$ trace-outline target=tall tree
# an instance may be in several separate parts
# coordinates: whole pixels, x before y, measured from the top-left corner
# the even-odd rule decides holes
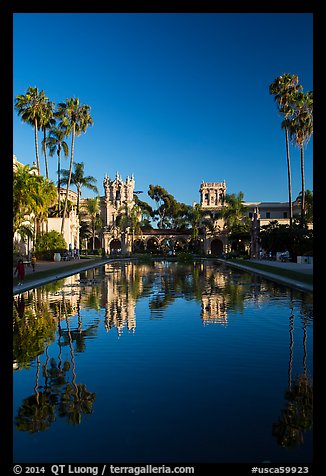
[[[44,104],[40,118],[40,126],[43,132],[42,149],[45,161],[45,165],[46,177],[48,180],[49,176],[48,170],[47,147],[47,131],[51,129],[55,125],[54,110],[55,106],[53,102],[49,101]]]
[[[135,205],[138,205],[140,209],[141,213],[141,225],[142,229],[150,228],[151,229],[152,228],[151,219],[152,218],[154,217],[154,213],[152,208],[147,202],[140,200],[138,196],[135,193],[134,197]]]
[[[313,133],[313,93],[312,91],[305,93],[298,91],[293,97],[293,114],[289,126],[290,137],[294,144],[300,148],[301,174],[301,225],[303,228],[305,221],[305,182],[304,159],[304,147],[309,141]]]
[[[302,87],[298,85],[299,80],[297,75],[291,75],[287,73],[276,78],[269,87],[269,91],[271,95],[274,95],[274,99],[278,104],[278,112],[283,115],[284,119],[281,126],[285,131],[287,164],[288,184],[289,210],[290,227],[292,227],[293,214],[292,203],[292,188],[291,167],[289,145],[289,125],[288,120],[291,113],[291,109],[290,105],[293,95]]]
[[[248,224],[250,220],[247,216],[247,207],[243,203],[244,195],[241,191],[237,194],[227,194],[225,202],[226,202],[226,206],[220,210],[221,215],[224,219],[227,227],[229,231],[242,225],[243,224]]]
[[[27,91],[25,95],[17,95],[16,98],[15,107],[19,114],[22,118],[23,122],[27,122],[29,124],[34,128],[34,133],[35,149],[37,168],[40,176],[40,165],[38,143],[38,131],[41,126],[41,119],[45,105],[49,101],[45,94],[43,90],[39,92],[37,87],[28,87]]]
[[[307,189],[306,191],[305,189],[305,197],[304,201],[305,211],[304,210],[305,221],[308,225],[308,223],[313,223],[313,193],[311,190]],[[300,206],[302,206],[302,201],[301,196],[302,198],[302,192],[300,192],[298,198],[297,196],[296,201],[300,203]]]
[[[80,105],[78,98],[68,98],[65,103],[59,103],[55,114],[61,121],[59,126],[66,130],[67,135],[71,134],[70,164],[66,192],[63,216],[62,217],[61,232],[63,235],[64,229],[64,224],[66,211],[67,209],[68,197],[70,186],[73,167],[74,158],[75,138],[83,133],[85,133],[89,125],[93,125],[93,120],[90,114],[90,106],[86,105]]]
[[[157,204],[157,208],[154,214],[159,217],[158,222],[159,228],[164,228],[167,226],[172,226],[175,224],[175,220],[178,216],[178,212],[185,214],[187,210],[185,205],[180,203],[176,201],[174,197],[170,194],[162,187],[158,185],[152,185],[152,183],[149,187],[148,194]]]
[[[135,236],[139,236],[142,232],[141,227],[141,221],[142,211],[139,205],[135,205],[130,208],[126,205],[122,206],[119,211],[120,213],[118,222],[121,230],[126,231],[131,231],[132,235],[132,252],[134,252],[134,242]]]
[[[68,149],[69,151],[68,145],[65,141],[66,133],[64,130],[56,126],[57,127],[52,127],[49,133],[49,137],[46,140],[47,146],[49,149],[50,156],[53,156],[56,151],[57,155],[57,171],[58,179],[57,183],[58,201],[58,215],[60,218],[61,212],[61,204],[60,195],[61,181],[60,183],[61,177],[61,151],[63,151],[65,157],[68,158]]]
[[[244,241],[250,240],[250,220],[247,215],[248,209],[243,203],[244,194],[241,191],[237,194],[227,194],[225,200],[226,206],[222,208],[219,214],[225,221],[225,226],[228,233],[229,240],[232,242],[232,246],[237,251],[241,250]]]
[[[35,228],[38,234],[40,231],[40,227],[43,222],[47,223],[49,207],[53,206],[56,201],[56,189],[54,183],[50,181],[42,176],[39,176],[36,184],[35,191],[38,197],[37,204],[35,210],[36,226]]]
[[[74,171],[71,175],[71,185],[75,185],[77,189],[77,214],[79,214],[79,206],[82,186],[83,187],[90,189],[98,194],[99,192],[95,184],[98,181],[92,176],[84,176],[84,162],[79,163],[75,162],[74,165]],[[62,177],[60,182],[63,184],[67,184],[69,176],[69,170],[63,169],[61,172]]]
[[[46,220],[48,207],[50,207],[55,199],[55,187],[53,183],[41,176],[31,173],[29,166],[23,166],[17,165],[13,175],[13,233],[17,232],[24,222],[31,221],[31,218],[35,217],[39,220]]]
[[[203,217],[203,212],[201,208],[200,204],[196,203],[194,205],[189,212],[189,218],[192,228],[192,236],[193,240],[197,241],[199,237],[199,233],[201,224],[201,221]]]
[[[95,244],[96,232],[101,229],[102,222],[100,210],[100,201],[98,196],[94,198],[89,198],[84,201],[83,206],[83,213],[80,214],[90,223],[91,233],[92,231],[93,251],[95,248]]]

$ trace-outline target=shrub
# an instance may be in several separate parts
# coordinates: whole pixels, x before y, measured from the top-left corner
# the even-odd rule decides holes
[[[193,257],[191,253],[183,252],[182,252],[177,255],[177,262],[180,263],[193,263]]]
[[[45,233],[38,238],[35,247],[36,255],[38,259],[51,260],[53,259],[53,254],[57,252],[63,253],[67,248],[67,244],[63,237],[59,232],[54,230]]]

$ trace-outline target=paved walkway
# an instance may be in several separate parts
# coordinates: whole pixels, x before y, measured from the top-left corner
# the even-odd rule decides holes
[[[39,272],[47,270],[55,270],[53,269],[63,270],[66,268],[65,267],[73,265],[78,263],[82,263],[89,264],[90,262],[99,261],[96,259],[78,259],[80,260],[60,261],[37,261],[35,267],[35,272]],[[25,265],[25,274],[27,275],[31,275],[33,274],[32,265]]]
[[[110,259],[101,259],[95,258],[93,259],[83,259],[57,262],[55,261],[37,261],[34,273],[31,265],[25,265],[25,276],[35,275],[35,279],[30,279],[19,286],[17,285],[13,286],[13,293],[14,295],[48,283],[52,281],[66,277],[71,275],[103,264],[110,261]],[[46,277],[39,276],[37,273],[48,270],[54,270],[57,272]],[[68,268],[75,264],[81,265],[76,268]],[[16,269],[13,266],[13,271]]]

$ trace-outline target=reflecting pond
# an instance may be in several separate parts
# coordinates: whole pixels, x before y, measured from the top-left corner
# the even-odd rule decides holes
[[[270,462],[299,464],[312,462],[312,367],[313,349],[312,334],[313,312],[312,294],[303,293],[272,283],[260,277],[206,261],[185,265],[164,261],[147,264],[120,261],[102,266],[32,290],[14,297],[13,387],[14,403],[14,462],[55,463],[127,463],[150,462],[235,463]]]

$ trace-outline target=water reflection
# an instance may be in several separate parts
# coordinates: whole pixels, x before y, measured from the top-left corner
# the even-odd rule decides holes
[[[294,447],[304,442],[304,433],[312,429],[313,423],[313,384],[312,379],[308,372],[307,363],[307,327],[312,319],[311,312],[302,306],[301,311],[301,318],[303,333],[303,339],[302,343],[303,347],[302,372],[293,379],[292,374],[294,339],[294,312],[293,299],[290,304],[291,314],[289,320],[289,332],[290,336],[289,353],[288,387],[284,394],[287,404],[282,410],[278,421],[273,424],[272,433],[280,446],[289,448]]]
[[[105,328],[108,332],[115,327],[119,336],[121,336],[125,327],[129,331],[134,332],[136,327],[135,309],[137,298],[141,295],[142,289],[141,274],[141,270],[132,265],[120,267],[115,266],[109,269],[107,279],[104,279],[103,286],[101,304],[105,309],[105,318],[104,322]]]
[[[287,380],[282,407],[277,421],[271,418],[269,432],[281,447],[293,447],[304,443],[304,433],[312,429],[312,379],[309,373],[307,337],[312,323],[312,296],[275,285],[258,277],[206,262],[184,265],[162,261],[152,264],[140,264],[123,262],[102,266],[15,296],[13,304],[13,340],[14,370],[33,373],[33,385],[20,399],[15,421],[16,430],[35,433],[46,430],[59,419],[73,425],[78,425],[95,412],[96,390],[89,382],[90,374],[83,372],[81,378],[79,373],[80,363],[79,354],[86,354],[91,341],[104,336],[111,344],[116,335],[121,343],[126,335],[137,334],[137,326],[144,326],[144,320],[138,319],[137,304],[141,301],[147,308],[148,321],[168,320],[169,310],[177,302],[192,302],[197,313],[194,317],[205,331],[217,331],[222,327],[227,329],[239,322],[247,309],[266,310],[251,326],[277,325],[269,315],[274,301],[276,306],[287,306],[289,318],[288,334],[289,338]],[[301,325],[302,342],[296,342],[299,321]],[[302,352],[301,369],[295,362]],[[210,339],[212,334],[202,334]],[[235,345],[230,339],[228,345]]]
[[[64,292],[61,293],[61,299],[51,300],[52,292],[47,288],[43,290],[48,294],[49,300],[41,305],[37,300],[30,301],[31,295],[27,293],[27,297],[30,303],[26,313],[22,314],[18,312],[14,319],[14,354],[15,370],[30,366],[36,354],[36,368],[34,394],[24,399],[18,411],[15,421],[16,428],[21,431],[36,432],[47,430],[56,420],[57,416],[67,418],[68,423],[80,424],[82,414],[92,414],[92,407],[96,394],[88,391],[85,384],[76,382],[77,376],[73,343],[75,339],[78,351],[82,352],[86,349],[83,340],[90,332],[90,328],[83,332],[80,328],[75,334],[70,330],[69,317],[73,312],[74,299],[67,303]],[[58,363],[54,357],[50,358],[48,351],[50,345],[55,339],[55,331],[57,330],[57,342],[59,350]],[[62,361],[62,348],[65,344],[70,346],[70,360]],[[25,298],[20,294],[14,308]],[[41,365],[41,359],[40,355],[45,353],[45,362]],[[66,329],[61,328],[63,321],[66,325]],[[23,356],[19,350],[24,349]],[[45,294],[41,293],[43,299]],[[69,293],[71,299],[73,294]]]

